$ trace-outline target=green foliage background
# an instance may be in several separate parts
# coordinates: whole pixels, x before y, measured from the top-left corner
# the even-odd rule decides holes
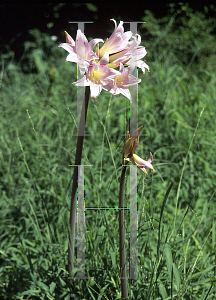
[[[142,42],[148,53],[145,58],[151,72],[140,74],[138,112],[139,126],[143,125],[139,146],[136,153],[144,159],[149,158],[149,152],[153,153],[153,163],[156,173],[150,171],[148,176],[138,171],[138,192],[139,224],[138,238],[139,276],[146,279],[128,280],[130,299],[215,299],[216,294],[215,217],[215,185],[216,165],[215,161],[216,111],[215,104],[216,86],[215,63],[215,19],[207,16],[213,7],[205,7],[205,13],[194,11],[187,4],[177,5],[170,4],[170,15],[158,20],[147,10],[144,17],[147,41],[142,35]],[[0,299],[67,299],[71,296],[75,299],[121,299],[118,239],[118,212],[87,210],[85,215],[86,227],[86,275],[95,279],[75,280],[75,289],[71,295],[67,277],[67,258],[70,198],[73,169],[67,165],[75,163],[76,137],[71,135],[77,133],[76,110],[76,88],[71,83],[76,81],[76,65],[65,61],[66,54],[50,36],[35,29],[30,32],[35,42],[26,41],[24,54],[19,62],[15,61],[14,55],[10,50],[1,56],[0,91],[0,129],[1,133],[0,172],[1,205],[0,232],[1,239],[0,254]],[[115,97],[104,91],[97,99],[90,101],[85,132],[94,136],[85,137],[82,163],[95,165],[85,169],[85,186],[86,206],[117,206],[121,171],[122,150],[125,140],[123,135],[128,131],[129,101],[121,95]],[[129,257],[129,215],[125,211],[126,227],[126,257]],[[130,195],[129,184],[129,171],[126,173],[125,206],[129,204]]]

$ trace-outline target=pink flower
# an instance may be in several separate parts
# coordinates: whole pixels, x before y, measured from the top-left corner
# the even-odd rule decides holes
[[[120,53],[113,55],[112,58],[113,59],[112,63],[116,65],[120,63],[120,62],[123,64],[128,64],[132,66],[133,68],[137,66],[138,67],[142,69],[143,73],[145,73],[145,67],[149,72],[149,67],[145,62],[141,60],[147,53],[144,46],[139,46],[141,42],[141,38],[139,34],[136,34],[136,36],[132,36],[132,37],[134,40],[130,42],[129,47]]]
[[[150,156],[148,160],[149,161],[146,161],[144,160],[134,153],[131,158],[125,160],[128,160],[134,164],[137,165],[138,168],[148,175],[147,171],[144,169],[150,169],[154,171],[155,171],[152,165],[151,164],[152,160],[153,162],[153,156],[151,152],[150,151]]]
[[[66,43],[58,45],[70,53],[65,60],[73,62],[78,64],[82,78],[75,82],[74,85],[85,86],[90,86],[91,92],[91,98],[96,99],[103,89],[115,95],[122,94],[132,102],[131,95],[128,88],[142,81],[131,74],[135,67],[140,67],[144,73],[146,67],[149,71],[148,65],[140,59],[147,54],[145,47],[140,46],[141,39],[139,35],[133,36],[131,31],[124,32],[123,23],[121,20],[118,26],[115,20],[111,19],[115,25],[114,31],[110,37],[99,50],[99,43],[104,41],[101,39],[93,39],[92,41],[88,42],[84,34],[79,29],[77,32],[76,43],[67,32],[65,32],[66,38]],[[94,54],[93,50],[96,44],[98,44]],[[128,64],[128,68],[124,68],[124,64]],[[115,70],[118,66],[119,70]]]
[[[139,34],[136,34],[136,36],[132,36],[132,32],[130,31],[124,33],[123,23],[121,20],[118,28],[115,20],[111,18],[115,24],[115,29],[110,37],[99,50],[99,44],[96,49],[96,53],[100,58],[105,52],[109,52],[109,57],[110,67],[116,67],[120,65],[120,63],[125,64],[127,63],[134,67],[136,66],[142,69],[143,73],[145,73],[145,68],[149,70],[149,66],[145,62],[141,60],[147,53],[144,46],[139,46],[141,42],[141,38]],[[135,40],[129,41],[131,37]]]
[[[99,57],[102,57],[106,51],[107,52],[108,52],[110,56],[111,54],[119,52],[123,50],[130,45],[129,44],[128,42],[132,35],[132,32],[130,31],[124,33],[123,22],[124,21],[120,21],[120,23],[117,28],[117,24],[115,20],[114,19],[110,19],[115,22],[115,29],[111,36],[110,37],[104,44],[100,49],[98,55],[99,53]]]
[[[136,34],[137,38],[134,35],[133,37],[134,41],[132,43],[131,41],[130,50],[130,58],[128,62],[130,65],[134,65],[142,69],[143,73],[145,73],[145,67],[149,72],[149,67],[144,61],[140,60],[140,59],[144,57],[147,53],[144,46],[139,46],[141,42],[141,38],[139,34]]]
[[[76,62],[79,66],[79,67],[81,75],[82,77],[86,71],[87,72],[92,60],[97,59],[98,59],[98,57],[93,51],[94,46],[98,43],[104,41],[101,39],[94,39],[88,43],[88,42],[85,36],[80,30],[77,31],[76,44],[75,42],[71,36],[66,32],[65,31],[66,39],[66,43],[60,44],[59,47],[61,47],[65,49],[65,50],[69,52],[69,54],[66,59],[66,61]]]
[[[110,88],[111,87],[105,87],[103,88],[115,95],[117,95],[120,93],[124,95],[126,97],[132,102],[131,94],[128,88],[129,87],[137,84],[142,81],[141,80],[132,75],[129,75],[129,71],[131,71],[131,69],[130,67],[126,68],[120,63],[120,68],[119,70],[120,74],[115,76],[114,86]]]
[[[87,74],[82,77],[81,79],[74,83],[75,85],[80,86],[90,86],[91,94],[91,98],[93,99],[97,98],[100,93],[104,87],[105,86],[110,86],[110,89],[114,84],[114,79],[119,73],[119,72],[113,69],[108,67],[109,57],[109,55],[107,51],[97,64],[91,64],[88,69]]]

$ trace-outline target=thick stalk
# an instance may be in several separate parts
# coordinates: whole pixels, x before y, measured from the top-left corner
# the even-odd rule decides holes
[[[124,219],[124,208],[123,210],[124,204],[124,184],[125,180],[126,166],[124,166],[122,170],[121,178],[120,183],[119,202],[119,208],[123,208],[119,210],[119,243],[120,263],[120,268],[121,284],[121,288],[122,298],[128,298],[127,278],[126,277],[126,268],[125,249],[125,238]]]
[[[71,273],[74,268],[74,253],[75,231],[76,210],[77,206],[77,195],[78,179],[79,173],[77,177],[78,169],[78,167],[81,163],[82,151],[83,149],[84,131],[86,119],[90,93],[90,88],[88,85],[85,89],[85,100],[83,103],[80,120],[79,125],[77,143],[74,172],[73,177],[73,181],[71,198],[70,217],[70,232],[69,237],[68,258],[68,266],[69,278],[71,275]]]

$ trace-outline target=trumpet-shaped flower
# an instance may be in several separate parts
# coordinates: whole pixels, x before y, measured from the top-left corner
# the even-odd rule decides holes
[[[82,77],[81,79],[74,83],[75,85],[80,86],[90,86],[91,94],[91,98],[93,99],[97,98],[101,91],[104,86],[107,87],[112,87],[114,84],[114,79],[119,73],[119,72],[113,69],[108,67],[109,57],[109,55],[107,51],[97,64],[92,64],[89,66],[87,74]]]
[[[123,51],[112,56],[112,63],[113,65],[117,65],[121,62],[123,64],[128,64],[134,68],[136,66],[142,69],[143,73],[145,73],[145,67],[149,72],[149,66],[143,61],[140,59],[143,58],[147,53],[145,47],[141,46],[139,46],[141,42],[141,38],[139,34],[136,34],[136,36],[132,36],[133,39],[134,40],[129,43],[129,47]]]
[[[136,36],[133,36],[134,41],[131,43],[130,48],[130,58],[128,62],[130,65],[134,65],[142,69],[143,73],[145,73],[145,67],[149,72],[149,67],[145,62],[141,60],[147,53],[144,46],[139,46],[141,42],[141,38],[139,34],[136,34]]]
[[[144,160],[134,153],[131,158],[124,159],[131,162],[136,165],[138,165],[136,166],[146,174],[148,175],[147,171],[146,170],[146,169],[150,169],[154,171],[155,171],[151,163],[153,159],[153,156],[151,152],[150,151],[150,156],[148,160],[149,161],[146,161]]]
[[[128,88],[129,87],[137,84],[142,81],[141,80],[132,75],[129,75],[130,68],[124,68],[124,67],[120,62],[120,68],[119,70],[120,74],[115,76],[114,85],[110,87],[103,87],[111,93],[115,95],[117,95],[120,93],[124,95],[126,97],[132,102],[131,94]]]
[[[132,36],[132,32],[130,31],[124,33],[123,23],[121,20],[118,28],[115,20],[111,18],[115,24],[115,29],[113,33],[110,37],[99,50],[99,44],[96,49],[96,53],[100,58],[105,52],[109,52],[109,57],[110,67],[116,67],[120,65],[120,63],[125,64],[127,63],[134,67],[136,66],[142,69],[143,73],[145,73],[145,68],[149,70],[149,66],[145,62],[141,60],[147,53],[144,46],[139,46],[141,42],[141,38],[139,34],[136,34],[136,36]],[[128,41],[132,37],[134,41]]]
[[[111,19],[115,25],[114,31],[110,37],[99,50],[99,43],[104,41],[101,39],[93,39],[92,41],[88,42],[84,34],[78,29],[75,43],[74,39],[65,31],[66,38],[66,42],[58,45],[70,53],[65,60],[73,62],[78,64],[82,78],[75,82],[74,85],[85,86],[90,86],[91,92],[91,98],[97,98],[100,93],[103,89],[115,95],[122,94],[131,101],[132,101],[130,92],[128,87],[138,84],[141,80],[132,75],[131,75],[135,67],[140,67],[144,73],[146,67],[149,71],[148,65],[140,59],[147,54],[145,47],[140,46],[141,38],[139,35],[133,36],[131,31],[124,32],[123,22],[121,20],[118,26],[115,20]],[[93,49],[97,43],[98,44],[94,53]],[[128,64],[128,68],[124,68],[124,64]],[[114,69],[118,67],[118,71]]]
[[[130,31],[128,31],[124,33],[123,22],[124,21],[120,21],[120,23],[117,28],[117,24],[115,20],[114,19],[110,19],[115,22],[115,29],[111,36],[110,37],[104,44],[100,49],[101,50],[97,49],[96,53],[97,53],[99,57],[102,57],[106,51],[107,52],[108,52],[110,56],[110,60],[111,58],[111,54],[120,52],[125,49],[125,47],[129,46],[128,40],[132,37],[132,32]]]
[[[76,62],[79,66],[81,76],[83,76],[85,72],[87,72],[92,60],[97,59],[98,59],[98,57],[93,51],[94,46],[98,43],[104,41],[101,39],[94,39],[88,43],[88,41],[84,34],[82,33],[80,29],[77,31],[76,44],[75,42],[71,36],[66,32],[65,31],[66,39],[66,43],[63,43],[58,46],[61,47],[65,49],[65,50],[69,52],[69,54],[66,59],[66,61]]]

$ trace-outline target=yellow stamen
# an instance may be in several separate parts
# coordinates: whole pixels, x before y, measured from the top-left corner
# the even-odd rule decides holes
[[[100,70],[93,70],[91,74],[91,78],[90,76],[91,81],[97,84],[99,84],[101,81],[101,74]]]

